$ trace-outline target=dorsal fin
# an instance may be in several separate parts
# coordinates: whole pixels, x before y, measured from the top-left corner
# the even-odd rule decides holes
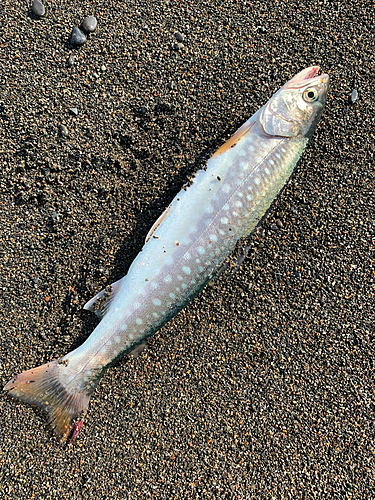
[[[118,292],[123,278],[112,284],[108,286],[97,294],[84,305],[84,309],[94,312],[101,320],[106,313],[112,301]]]
[[[214,154],[211,158],[214,158],[224,153],[229,149],[235,146],[242,136],[246,134],[251,128],[254,124],[256,122],[252,121],[249,120],[243,124],[235,133],[235,134],[228,139]]]
[[[145,239],[145,243],[147,243],[150,239],[152,235],[157,228],[163,221],[167,216],[172,207],[170,205],[159,217],[152,226],[147,235]]]

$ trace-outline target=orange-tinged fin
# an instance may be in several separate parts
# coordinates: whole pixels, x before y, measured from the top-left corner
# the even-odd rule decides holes
[[[105,315],[110,305],[120,288],[121,284],[123,278],[102,290],[85,304],[83,308],[90,311],[95,313],[101,320]]]
[[[163,221],[166,218],[172,207],[170,205],[159,217],[152,226],[147,235],[145,239],[145,243],[147,243],[150,239],[153,234],[157,228]]]
[[[240,139],[249,131],[254,124],[255,122],[249,120],[243,124],[235,133],[235,134],[228,139],[214,154],[211,158],[214,158],[219,156],[224,153],[231,148],[235,146]]]
[[[86,390],[74,393],[59,380],[59,364],[64,364],[64,360],[59,359],[45,364],[22,373],[16,376],[4,386],[4,390],[10,395],[32,405],[39,407],[47,414],[49,418],[48,422],[62,443],[69,437],[71,443],[75,440],[82,426],[83,419],[86,414],[91,394],[94,389],[96,384],[91,387],[89,392]]]

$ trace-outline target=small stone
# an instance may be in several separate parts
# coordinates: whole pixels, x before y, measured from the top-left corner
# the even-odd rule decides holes
[[[45,13],[45,9],[44,5],[39,1],[41,0],[34,0],[31,8],[34,14],[39,17],[43,16]]]
[[[167,84],[169,85],[167,85],[170,90],[174,89],[175,87],[175,85],[173,81],[172,81]]]
[[[106,71],[106,66],[104,65],[102,65],[100,69],[101,69],[102,72]]]
[[[180,42],[184,42],[185,38],[184,39],[184,35],[179,32],[175,32],[174,35],[177,41]]]
[[[72,67],[74,63],[75,58],[73,54],[70,54],[69,59],[68,57],[67,64],[66,62],[67,67]]]
[[[70,42],[73,45],[80,46],[86,43],[87,39],[85,35],[80,31],[78,27],[74,27],[71,37]]]
[[[350,97],[350,100],[353,104],[358,98],[358,93],[356,89],[353,89],[353,90]]]
[[[97,26],[97,20],[95,17],[91,16],[88,16],[84,18],[84,19],[81,26],[83,30],[89,33],[91,33],[95,31]]]
[[[55,224],[59,222],[60,220],[60,215],[55,211],[53,211],[50,215],[50,222],[53,224]]]
[[[70,108],[69,111],[72,115],[77,116],[78,114],[78,109],[76,108]]]
[[[66,126],[62,124],[61,124],[59,128],[60,132],[60,133],[63,137],[67,137],[69,134],[69,132]]]
[[[184,48],[184,47],[183,43],[175,43],[173,46],[174,49],[176,50],[180,50]]]

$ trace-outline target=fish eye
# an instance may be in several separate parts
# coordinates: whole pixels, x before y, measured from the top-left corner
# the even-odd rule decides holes
[[[317,100],[319,96],[318,91],[314,88],[309,88],[305,90],[303,94],[303,98],[306,102],[310,103],[315,101]]]

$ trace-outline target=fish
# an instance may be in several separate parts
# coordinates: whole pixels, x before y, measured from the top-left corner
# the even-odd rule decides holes
[[[85,305],[84,309],[94,312],[102,319],[87,340],[79,347],[64,356],[14,376],[3,388],[8,394],[22,401],[41,408],[47,414],[50,425],[60,441],[74,442],[81,430],[91,396],[103,374],[115,361],[128,353],[136,353],[142,350],[145,340],[156,332],[198,294],[215,275],[231,253],[239,239],[250,237],[290,177],[316,127],[325,105],[329,84],[329,75],[319,74],[319,66],[311,66],[298,73],[282,87],[221,146],[202,169],[198,171],[189,186],[184,186],[149,231],[144,245],[124,277],[100,292]]]

